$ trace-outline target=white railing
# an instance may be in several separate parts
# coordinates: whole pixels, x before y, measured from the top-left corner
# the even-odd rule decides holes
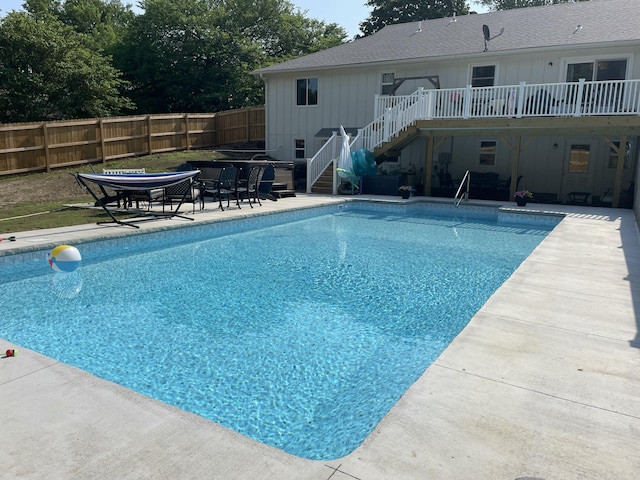
[[[338,139],[337,132],[333,132],[331,137],[311,159],[307,159],[307,183],[306,192],[310,194],[313,185],[332,162],[337,159],[341,147],[341,143]],[[333,194],[337,193],[335,185],[337,180],[334,167],[334,188]]]
[[[399,97],[376,97],[375,112],[382,112],[376,119],[384,119],[384,113],[399,108],[408,102],[417,101],[421,103],[419,110],[421,114],[413,120],[460,118],[479,118],[563,116],[624,115],[640,115],[640,80],[586,81],[582,79],[577,82],[571,82],[548,84],[527,84],[523,82],[517,85],[485,87],[473,87],[431,90],[420,90],[410,95]]]
[[[555,116],[640,115],[640,80],[587,81],[581,79],[577,82],[546,84],[528,84],[521,82],[517,85],[482,87],[472,87],[468,85],[464,88],[419,90],[407,96],[375,96],[374,121],[360,130],[351,144],[351,150],[365,148],[371,151],[392,139],[417,120],[448,119],[550,117]],[[337,152],[333,151],[328,161],[315,158],[326,155],[325,149],[331,150],[337,141],[333,136],[308,164],[308,176],[307,189],[310,193],[309,166],[317,162],[313,167],[319,176],[312,179],[314,183],[333,159],[337,158]]]

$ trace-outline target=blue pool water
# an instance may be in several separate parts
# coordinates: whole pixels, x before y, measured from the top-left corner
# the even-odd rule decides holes
[[[0,267],[0,295],[4,301],[0,317],[0,337],[214,421],[253,438],[305,458],[328,460],[344,456],[358,446],[399,398],[448,345],[483,304],[552,229],[550,223],[509,223],[496,218],[426,215],[422,209],[402,209],[353,207],[300,213],[285,224],[272,215],[269,221],[227,222],[142,241],[144,236],[111,243],[77,245],[84,255],[81,267],[73,274],[53,273],[44,259]]]

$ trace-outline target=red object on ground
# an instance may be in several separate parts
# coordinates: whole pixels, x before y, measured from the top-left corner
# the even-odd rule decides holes
[[[15,350],[13,349],[8,349],[6,352],[6,356],[9,357],[14,357],[15,355]]]

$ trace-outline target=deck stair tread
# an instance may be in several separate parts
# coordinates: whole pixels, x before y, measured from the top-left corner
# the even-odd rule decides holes
[[[296,195],[295,190],[289,188],[289,184],[285,183],[273,182],[272,187],[271,193],[275,198],[295,197]]]
[[[323,194],[333,194],[333,168],[331,163],[321,175],[316,182],[312,185],[312,193]]]

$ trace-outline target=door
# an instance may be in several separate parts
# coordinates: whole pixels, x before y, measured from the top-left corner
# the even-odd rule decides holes
[[[594,169],[593,162],[594,160],[591,155],[593,151],[593,146],[588,142],[569,142],[565,153],[565,157],[563,170],[561,198],[563,202],[567,201],[569,192],[586,192],[593,193],[593,173]]]

